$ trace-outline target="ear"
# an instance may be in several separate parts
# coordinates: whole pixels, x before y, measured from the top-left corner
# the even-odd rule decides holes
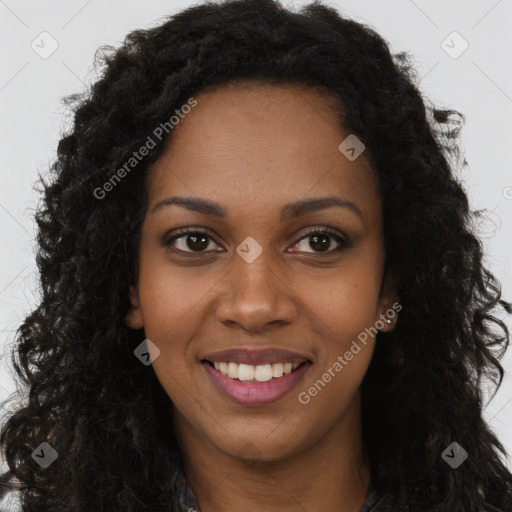
[[[134,286],[130,286],[130,299],[131,307],[129,311],[125,317],[125,321],[128,326],[132,329],[137,330],[143,328],[143,321],[142,312],[139,301],[138,294]]]
[[[378,325],[384,324],[382,328],[378,328],[380,332],[389,332],[394,330],[399,312],[402,308],[396,293],[394,283],[392,277],[387,274],[384,278],[378,305],[377,317],[376,321],[380,321]]]

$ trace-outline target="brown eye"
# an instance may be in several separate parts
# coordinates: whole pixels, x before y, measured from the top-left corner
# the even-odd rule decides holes
[[[198,253],[206,251],[213,239],[205,232],[197,229],[185,229],[183,230],[179,230],[178,234],[164,240],[164,245],[173,248],[179,252],[192,253],[196,252]],[[179,242],[177,247],[174,246],[175,242]]]
[[[309,232],[296,243],[294,247],[300,246],[300,243],[309,239],[308,243],[304,242],[303,246],[304,250],[298,248],[298,252],[311,252],[306,249],[312,249],[312,252],[319,254],[324,253],[329,254],[338,253],[351,246],[351,244],[349,240],[330,229],[325,228],[321,229],[317,228]],[[335,247],[333,249],[333,242]],[[338,247],[335,246],[337,242]]]

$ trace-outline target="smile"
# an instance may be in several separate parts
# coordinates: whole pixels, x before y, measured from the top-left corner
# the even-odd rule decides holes
[[[202,364],[208,376],[218,390],[226,397],[237,403],[250,406],[258,406],[273,403],[286,395],[295,388],[308,370],[312,363],[308,360],[301,363],[280,363],[256,365],[240,364],[233,362],[214,362],[203,359]]]
[[[223,374],[233,379],[238,379],[241,381],[250,381],[263,382],[268,381],[274,378],[279,378],[283,376],[283,374],[289,374],[301,365],[297,363],[283,363],[256,365],[244,364],[239,364],[235,362],[210,362],[216,370],[218,370]]]

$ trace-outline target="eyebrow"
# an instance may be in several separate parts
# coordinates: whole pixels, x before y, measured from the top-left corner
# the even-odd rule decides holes
[[[287,204],[281,210],[280,220],[286,220],[317,211],[336,206],[346,208],[351,210],[355,213],[364,221],[364,217],[359,207],[351,201],[337,196],[327,196],[307,199]],[[172,196],[164,199],[159,202],[152,208],[151,213],[154,213],[167,206],[175,205],[183,207],[189,210],[222,218],[226,218],[228,216],[227,212],[219,203],[201,198]]]

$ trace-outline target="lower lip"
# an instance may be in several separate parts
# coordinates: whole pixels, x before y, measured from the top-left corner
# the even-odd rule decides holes
[[[209,365],[209,363],[202,363],[209,377],[220,391],[227,397],[239,404],[251,406],[259,406],[273,403],[288,394],[300,381],[311,365],[311,363],[307,362],[289,374],[283,374],[283,376],[278,378],[273,378],[269,381],[261,382],[246,382],[230,378]]]

